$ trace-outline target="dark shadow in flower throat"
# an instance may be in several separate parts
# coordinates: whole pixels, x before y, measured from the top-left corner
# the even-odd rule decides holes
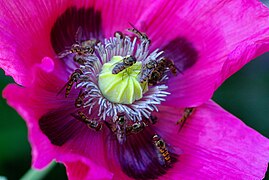
[[[177,160],[177,156],[176,152],[172,152],[172,150],[168,148],[170,154],[171,160],[171,164],[167,165],[163,164],[165,162],[161,162],[160,159],[162,156],[155,146],[153,142],[152,137],[157,133],[151,128],[147,126],[142,132],[135,134],[127,136],[127,140],[124,144],[120,144],[116,139],[110,139],[111,147],[114,150],[109,152],[115,152],[114,157],[117,158],[122,169],[128,176],[137,179],[155,179],[167,173],[167,170],[169,170]]]
[[[180,71],[180,72],[184,72],[186,69],[190,68],[197,62],[198,58],[198,52],[190,42],[184,38],[180,37],[177,37],[166,45],[162,49],[164,52],[164,56],[169,58],[174,61],[174,62],[176,66]]]
[[[66,49],[76,42],[75,38],[77,30],[80,27],[83,33],[83,37],[81,41],[88,39],[94,38],[95,39],[99,39],[102,37],[101,28],[101,13],[97,11],[96,11],[92,8],[82,8],[78,9],[75,7],[70,7],[60,16],[58,17],[53,26],[50,34],[51,42],[53,48],[56,54],[58,54]]]
[[[81,130],[81,129],[86,125],[78,121],[73,117],[70,114],[74,108],[70,109],[61,107],[60,108],[53,110],[50,111],[42,116],[39,120],[39,126],[43,133],[48,137],[52,144],[59,146],[61,146],[71,139],[73,139]]]

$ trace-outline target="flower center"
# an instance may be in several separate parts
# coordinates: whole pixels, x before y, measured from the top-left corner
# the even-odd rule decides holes
[[[157,49],[151,53],[149,50],[150,41],[145,34],[140,32],[136,29],[128,29],[138,37],[131,37],[120,32],[116,32],[113,37],[101,41],[94,39],[83,41],[76,39],[77,43],[73,44],[72,48],[63,52],[58,56],[61,58],[67,58],[71,57],[73,59],[71,67],[77,67],[70,77],[66,85],[65,92],[65,97],[69,96],[72,87],[75,83],[75,88],[79,90],[78,96],[75,100],[75,106],[78,110],[73,116],[77,119],[84,122],[91,128],[97,131],[101,129],[102,125],[106,125],[113,133],[117,135],[117,139],[121,143],[125,142],[127,134],[138,133],[147,126],[156,122],[156,118],[151,115],[151,113],[158,110],[157,106],[162,102],[169,93],[165,91],[168,87],[164,83],[168,78],[167,74],[169,71],[176,76],[177,70],[172,60],[163,57],[163,52]]]
[[[73,102],[73,110],[69,105],[63,110],[58,108],[42,116],[39,121],[40,128],[48,137],[54,145],[61,146],[70,139],[74,137],[80,137],[79,131],[87,131],[83,125],[88,126],[88,132],[80,134],[93,140],[96,135],[104,140],[105,148],[108,152],[112,149],[112,154],[106,154],[113,161],[113,156],[117,156],[122,169],[129,177],[140,179],[155,179],[165,173],[168,168],[173,167],[172,163],[176,162],[179,153],[170,143],[166,142],[162,127],[166,122],[157,128],[152,125],[166,119],[158,119],[158,109],[169,94],[165,82],[169,78],[168,73],[176,75],[178,71],[173,61],[164,56],[163,51],[149,49],[151,42],[146,34],[138,30],[130,23],[129,33],[115,32],[114,36],[104,39],[102,33],[102,12],[98,11],[93,6],[87,9],[71,7],[56,20],[51,32],[51,41],[54,49],[57,54],[73,42],[75,42],[72,46],[59,54],[59,58],[64,60],[67,71],[71,74],[65,86],[60,91],[68,98],[67,102]],[[189,60],[196,61],[196,54],[193,50],[192,45],[182,37],[178,37],[162,47],[167,55],[179,54],[175,58],[181,70],[190,66]],[[83,146],[72,147],[73,150],[84,148],[83,139],[75,138]],[[177,123],[184,122],[185,115]],[[81,25],[75,34],[73,30]],[[99,138],[97,143],[102,143]],[[68,107],[69,112],[65,112]],[[70,37],[73,33],[74,38]]]
[[[113,56],[111,60],[103,65],[102,70],[99,75],[98,84],[103,96],[113,103],[131,104],[135,101],[141,99],[143,96],[142,91],[143,93],[143,88],[139,82],[139,78],[138,77],[140,73],[142,65],[142,62],[140,61],[128,67],[127,63],[123,62],[127,57],[117,56]],[[113,74],[113,70],[118,73]]]

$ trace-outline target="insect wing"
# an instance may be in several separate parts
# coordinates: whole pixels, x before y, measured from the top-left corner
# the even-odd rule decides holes
[[[64,50],[64,51],[58,54],[58,58],[62,59],[63,58],[67,56],[72,53],[70,50]]]
[[[65,89],[66,89],[69,83],[69,80],[66,84],[65,82],[65,85],[61,88],[57,94],[58,97],[64,90]]]
[[[166,162],[163,155],[162,154],[159,149],[160,148],[156,148],[156,151],[159,163],[163,166],[167,163]]]
[[[179,123],[179,127],[180,126],[178,131],[180,131],[183,127],[186,122],[187,119],[192,115],[195,108],[191,107],[189,108],[185,108],[181,117],[177,122],[178,125]]]
[[[145,66],[143,66],[140,76],[140,83],[146,81],[149,77],[152,72],[153,72],[154,68],[150,69]]]
[[[77,30],[75,35],[75,39],[76,43],[80,44],[82,40],[83,36],[83,31],[81,26],[79,26]]]
[[[112,74],[117,74],[121,72],[121,71],[125,69],[124,63],[122,62],[117,62],[119,63],[115,63],[115,65],[112,70]]]
[[[135,34],[140,35],[138,36],[143,37],[143,35],[133,24],[129,22],[129,23],[132,27],[132,29],[128,28],[128,31],[133,32]]]

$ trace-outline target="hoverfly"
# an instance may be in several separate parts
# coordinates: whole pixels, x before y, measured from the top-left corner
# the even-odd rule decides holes
[[[117,74],[127,68],[131,66],[136,63],[137,59],[133,56],[131,55],[127,55],[129,56],[125,56],[122,60],[122,62],[120,62],[116,63],[116,64],[112,70],[112,74]]]
[[[125,116],[125,113],[119,112],[115,118],[114,117],[114,122],[109,122],[105,121],[105,123],[108,127],[117,137],[118,142],[121,144],[123,144],[126,140],[128,135],[135,134],[136,134],[142,131],[146,127],[148,126],[145,122],[141,121],[142,122],[137,122],[130,125],[128,125],[127,120]]]
[[[189,107],[191,108],[185,108],[183,114],[180,119],[176,122],[177,125],[180,124],[179,132],[181,130],[185,123],[188,117],[191,116],[195,108],[193,107]]]
[[[77,63],[81,65],[85,64],[87,61],[86,62],[86,58],[85,54],[82,54],[78,53],[74,55],[76,56],[73,57],[73,60]]]
[[[138,122],[134,123],[130,126],[127,127],[127,134],[133,133],[136,134],[142,131],[147,125],[145,122]]]
[[[120,144],[123,144],[126,140],[126,131],[127,123],[126,125],[127,121],[126,123],[125,113],[120,112],[117,114],[117,118],[115,122],[116,126],[116,133],[115,131],[118,140]]]
[[[172,72],[175,76],[177,72],[177,68],[174,65],[173,61],[167,58],[163,58],[159,61],[158,61],[157,65],[150,75],[148,79],[148,84],[151,86],[155,85],[163,78],[165,71],[166,73],[167,68],[170,69],[171,73]]]
[[[121,39],[124,39],[125,36],[124,35],[121,31],[117,31],[114,33],[114,37]]]
[[[150,60],[142,69],[142,73],[140,77],[140,83],[144,82],[144,81],[148,80],[149,85],[155,85],[163,78],[164,74],[168,68],[174,75],[177,75],[178,68],[175,66],[173,61],[167,58],[161,58],[159,61],[155,60]]]
[[[145,64],[142,68],[142,71],[140,77],[139,82],[142,83],[147,80],[148,80],[149,77],[156,67],[157,67],[158,63],[156,60],[150,60],[149,62]]]
[[[82,29],[83,28],[79,27],[76,33],[75,38],[76,43],[73,44],[69,50],[66,50],[60,53],[58,56],[61,59],[65,57],[70,54],[75,53],[75,55],[73,58],[74,61],[80,64],[84,64],[86,60],[85,61],[85,56],[94,54],[95,50],[95,46],[100,42],[99,40],[95,39],[90,40],[82,41]]]
[[[149,118],[146,118],[146,122],[147,121],[151,124],[156,124],[157,122],[157,117],[152,115],[151,114]]]
[[[88,127],[96,131],[100,131],[102,129],[102,125],[101,123],[96,121],[97,120],[90,120],[83,112],[79,111],[78,110],[77,114],[72,114],[74,118],[75,117],[78,120],[85,123]]]
[[[161,65],[159,66],[167,67],[174,76],[176,76],[178,71],[180,72],[180,70],[175,66],[174,61],[168,58],[163,58],[157,63]]]
[[[117,139],[120,144],[123,144],[126,140],[126,132],[127,124],[125,116],[125,113],[121,112],[119,112],[116,114],[118,115],[113,118],[113,122],[109,122],[105,121],[105,123],[107,126],[112,132],[112,133],[116,134]]]
[[[65,89],[66,89],[65,92],[65,97],[69,97],[68,96],[70,93],[71,89],[75,82],[79,82],[78,81],[80,77],[83,73],[80,69],[76,69],[70,76],[67,83],[64,86],[59,92],[57,95],[58,95]]]
[[[169,165],[171,162],[171,157],[169,151],[167,150],[166,143],[164,141],[159,135],[155,134],[152,138],[153,143],[157,150],[159,161],[162,165]]]
[[[86,93],[85,92],[81,92],[83,91],[81,90],[76,100],[75,101],[75,107],[77,108],[81,108],[83,106],[84,102],[83,101],[85,97]]]
[[[150,75],[150,77],[148,79],[148,85],[153,86],[157,84],[162,78],[164,74],[165,70],[165,68],[162,68],[164,67],[158,65],[158,67],[156,67]],[[159,67],[161,68],[158,68]]]
[[[146,34],[146,33],[141,32],[136,28],[135,27],[133,24],[129,23],[132,27],[133,28],[128,28],[127,30],[133,33],[138,36],[142,43],[146,43],[150,44],[151,42],[147,35]]]

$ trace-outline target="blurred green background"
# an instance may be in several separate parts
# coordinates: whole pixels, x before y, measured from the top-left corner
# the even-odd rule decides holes
[[[242,69],[226,81],[216,92],[213,99],[224,108],[245,122],[249,126],[255,129],[265,136],[269,138],[269,111],[268,113],[269,105],[269,52],[248,64]],[[0,146],[0,176],[6,176],[9,180],[18,179],[30,168],[31,160],[31,152],[29,144],[27,140],[27,130],[24,122],[17,112],[8,106],[2,97],[0,100]],[[64,166],[58,164],[46,177],[45,179],[67,179]],[[0,70],[0,80],[1,78],[0,86],[1,92],[8,83],[13,82],[12,78],[4,76],[3,70]],[[269,174],[267,171],[267,179],[269,179]]]

